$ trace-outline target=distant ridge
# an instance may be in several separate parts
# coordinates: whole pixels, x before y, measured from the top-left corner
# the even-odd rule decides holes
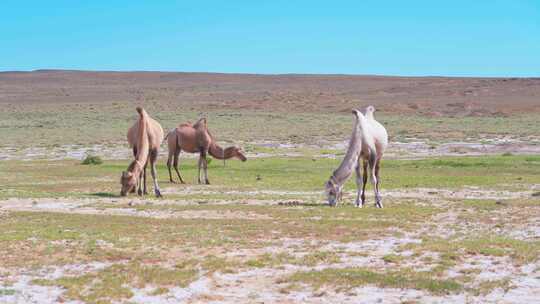
[[[292,74],[238,74],[195,72],[123,71],[92,71],[53,69],[40,69],[35,71],[10,71],[0,72],[0,103],[9,104],[36,103],[129,103],[134,102],[138,104],[157,103],[201,111],[212,109],[241,110],[259,110],[276,112],[314,112],[323,113],[338,112],[349,113],[351,108],[371,104],[376,106],[377,111],[404,114],[411,113],[438,116],[502,116],[517,113],[540,112],[540,78],[514,78],[458,77],[426,76],[420,77],[407,76]]]
[[[64,72],[73,73],[146,73],[176,74],[225,75],[267,76],[284,76],[317,77],[327,76],[328,77],[372,77],[395,78],[445,78],[468,79],[540,79],[540,77],[515,77],[495,76],[491,77],[479,76],[455,76],[433,75],[390,75],[368,74],[347,74],[333,73],[327,74],[305,73],[235,73],[215,72],[193,71],[170,71],[148,70],[91,70],[69,69],[62,69],[46,68],[27,71],[17,70],[0,71],[0,73],[60,73]]]

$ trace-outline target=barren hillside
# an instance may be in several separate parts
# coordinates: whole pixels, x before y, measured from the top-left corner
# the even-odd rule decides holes
[[[172,107],[185,107],[189,110],[229,108],[236,109],[254,109],[274,111],[313,112],[332,112],[347,111],[352,107],[374,103],[381,111],[397,113],[419,112],[428,115],[449,115],[470,116],[503,115],[513,113],[540,112],[540,78],[469,78],[423,77],[354,76],[344,75],[273,75],[151,72],[98,72],[51,70],[41,70],[32,72],[0,72],[0,103],[18,104],[23,103],[74,103],[127,102],[168,104]]]

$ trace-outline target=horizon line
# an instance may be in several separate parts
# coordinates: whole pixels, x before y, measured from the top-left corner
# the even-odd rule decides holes
[[[241,72],[226,72],[204,71],[189,71],[167,70],[121,70],[80,69],[52,68],[38,68],[40,69],[16,70],[4,70],[0,69],[0,73],[28,73],[51,72],[83,72],[106,73],[161,73],[194,74],[212,74],[258,76],[346,76],[369,77],[423,78],[492,78],[515,79],[533,79],[540,78],[540,75],[534,76],[464,76],[435,74],[418,75],[402,74],[364,74],[342,73],[304,73],[298,72],[276,73],[263,73]]]

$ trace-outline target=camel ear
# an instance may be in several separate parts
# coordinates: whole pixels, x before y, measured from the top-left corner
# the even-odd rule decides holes
[[[333,184],[330,178],[325,184],[325,187],[333,187]]]

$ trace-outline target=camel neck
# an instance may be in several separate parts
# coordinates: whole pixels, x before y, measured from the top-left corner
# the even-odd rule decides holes
[[[369,120],[374,120],[374,117],[373,112],[369,112],[365,114],[365,117]]]
[[[144,168],[144,163],[142,163],[138,160],[136,159],[132,161],[128,168],[128,171],[136,175],[137,176],[141,173]]]
[[[334,180],[339,186],[343,185],[350,176],[351,176],[354,169],[357,165],[359,156],[361,151],[361,130],[358,118],[357,120],[356,118],[346,154],[343,160],[337,169],[334,171],[332,176]]]
[[[233,157],[234,157],[233,151],[234,147],[229,147],[225,149],[216,144],[211,144],[209,150],[209,154],[213,157],[217,159],[229,159]]]

